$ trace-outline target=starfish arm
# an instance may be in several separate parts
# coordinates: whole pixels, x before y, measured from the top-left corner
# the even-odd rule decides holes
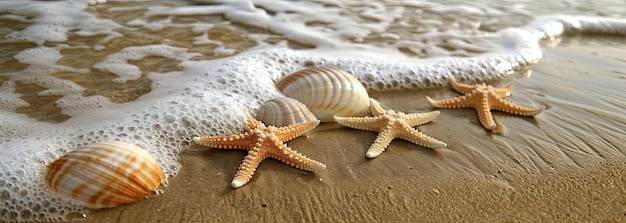
[[[492,107],[491,109],[509,113],[517,115],[528,116],[533,116],[538,114],[542,112],[545,108],[545,107],[534,108],[530,108],[518,105],[507,101],[503,99],[497,98],[493,97],[495,98],[492,98]]]
[[[382,131],[388,120],[378,117],[341,117],[335,116],[334,118],[335,122],[344,126],[356,129],[368,131],[373,131],[378,132]]]
[[[438,140],[428,136],[409,126],[403,126],[402,130],[398,132],[397,137],[408,141],[421,146],[434,149],[447,147],[447,144]]]
[[[493,88],[491,92],[500,98],[504,98],[509,96],[511,91],[513,87],[513,84],[512,84],[508,86],[503,88]]]
[[[231,184],[232,188],[238,188],[250,181],[256,170],[261,161],[266,158],[256,151],[260,148],[256,147],[248,153],[239,167]]]
[[[450,82],[453,88],[454,89],[459,92],[462,93],[467,94],[472,92],[475,88],[476,87],[472,85],[468,85],[457,82],[453,77],[450,77]]]
[[[395,137],[395,136],[391,127],[392,126],[388,126],[384,129],[385,130],[380,132],[375,140],[368,150],[366,154],[366,157],[370,158],[374,158],[378,156],[383,153],[388,146]]]
[[[244,108],[244,112],[246,116],[246,128],[245,126],[246,131],[249,131],[256,128],[260,125],[260,122],[257,120],[252,116],[247,108]]]
[[[441,113],[438,111],[430,111],[432,112],[422,113],[417,113],[405,114],[404,118],[403,118],[406,123],[410,126],[416,126],[424,124],[429,122],[436,118]]]
[[[490,104],[489,97],[484,97],[476,104],[475,109],[479,117],[479,120],[483,126],[489,130],[493,130],[496,126],[495,122],[493,118],[490,110],[491,110]]]
[[[279,141],[284,142],[291,140],[313,129],[317,126],[319,125],[320,121],[318,120],[311,120],[313,121],[308,121],[294,124],[287,126],[281,127],[276,129],[276,136],[278,137]]]
[[[291,149],[283,144],[279,144],[277,148],[271,151],[268,155],[273,158],[277,159],[293,167],[308,171],[315,172],[322,171],[326,169],[326,165],[322,163],[309,158]]]
[[[377,116],[381,115],[385,113],[385,110],[380,106],[379,102],[372,98],[370,98],[370,106],[371,112],[373,116]]]
[[[215,136],[213,137],[209,136],[199,137],[194,137],[193,140],[196,143],[200,145],[214,148],[227,149],[245,149],[249,148],[249,145],[254,145],[257,137],[253,134],[247,133],[249,134],[244,134],[225,136]]]
[[[431,103],[430,104],[437,108],[464,108],[471,107],[471,99],[475,94],[471,93],[473,94],[466,94],[466,95],[453,98],[449,99],[439,100],[434,100],[427,96],[427,100]]]

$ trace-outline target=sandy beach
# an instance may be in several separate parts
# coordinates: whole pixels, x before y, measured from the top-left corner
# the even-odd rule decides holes
[[[365,152],[378,133],[349,129],[335,123],[323,123],[304,137],[287,142],[290,147],[311,158],[327,164],[327,169],[316,174],[293,168],[273,159],[263,161],[251,181],[239,189],[231,188],[230,183],[246,151],[210,149],[202,151],[185,150],[180,156],[182,168],[176,177],[170,177],[164,193],[139,202],[114,208],[88,211],[86,222],[252,222],[551,222],[626,222],[626,142],[623,138],[626,133],[625,103],[623,98],[626,75],[626,62],[622,57],[626,52],[622,37],[591,36],[582,38],[573,37],[558,47],[545,49],[544,59],[533,67],[529,77],[517,77],[490,84],[500,86],[515,83],[509,101],[529,107],[546,106],[546,110],[534,118],[493,112],[499,128],[493,133],[481,127],[474,109],[437,109],[442,113],[434,121],[418,127],[425,134],[448,143],[448,148],[433,150],[396,139],[383,154],[373,159],[365,158]],[[452,89],[431,90],[371,93],[386,108],[406,112],[425,112],[433,109],[424,96],[440,99],[458,96]],[[199,145],[180,145],[193,148]]]

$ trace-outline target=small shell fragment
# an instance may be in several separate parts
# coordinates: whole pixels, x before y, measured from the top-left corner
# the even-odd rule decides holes
[[[317,120],[314,114],[302,103],[294,99],[286,97],[277,97],[279,98],[274,98],[267,101],[257,109],[256,114],[256,119],[257,119],[268,125],[273,125],[277,127],[281,127],[290,125],[302,122]]]
[[[136,201],[145,197],[152,191],[158,188],[165,178],[163,171],[157,162],[147,151],[129,143],[117,141],[107,141],[83,146],[65,155],[48,165],[45,181],[49,188],[90,208],[103,208],[112,207]]]
[[[332,67],[317,67],[301,70],[286,76],[276,82],[275,86],[286,96],[297,100],[306,105],[313,114],[322,122],[333,122],[333,116],[357,116],[366,115],[369,110],[369,96],[364,86],[353,76],[349,73],[340,69]]]

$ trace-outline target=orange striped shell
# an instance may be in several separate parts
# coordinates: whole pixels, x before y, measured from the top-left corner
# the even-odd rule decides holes
[[[63,156],[49,165],[45,179],[48,186],[52,190],[83,204],[89,208],[103,208],[112,207],[136,201],[147,196],[152,191],[159,187],[165,177],[161,168],[154,158],[145,150],[128,143],[116,141],[109,141],[83,146]]]

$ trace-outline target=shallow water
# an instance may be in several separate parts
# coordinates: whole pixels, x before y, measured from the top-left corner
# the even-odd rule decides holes
[[[505,128],[502,134],[529,148],[513,148],[495,134],[486,134],[497,142],[502,150],[489,152],[460,146],[473,154],[449,154],[453,157],[479,156],[480,163],[499,163],[506,156],[530,173],[542,173],[558,166],[585,166],[590,157],[624,157],[617,137],[624,134],[623,101],[615,96],[624,80],[623,59],[616,56],[602,60],[574,53],[543,55],[542,49],[552,52],[548,47],[569,47],[587,39],[576,34],[563,36],[554,22],[562,19],[580,21],[587,27],[583,32],[618,34],[613,37],[597,36],[581,50],[593,50],[595,44],[614,55],[623,54],[624,41],[626,8],[618,1],[570,2],[566,1],[499,3],[439,3],[414,1],[401,3],[338,1],[303,2],[259,1],[220,4],[213,1],[162,1],[148,5],[143,2],[54,1],[50,2],[5,1],[0,4],[0,98],[1,158],[0,187],[2,191],[2,219],[61,219],[68,214],[81,216],[85,209],[47,191],[42,179],[46,164],[80,145],[106,140],[123,140],[150,150],[170,176],[176,176],[181,166],[177,160],[181,151],[189,147],[192,136],[230,134],[242,130],[243,107],[256,108],[264,101],[279,95],[271,83],[280,77],[307,66],[322,65],[336,66],[352,72],[382,102],[396,98],[383,96],[390,91],[419,91],[426,95],[442,97],[454,95],[446,87],[446,77],[451,75],[468,82],[516,82],[516,88],[511,100],[527,105],[544,105],[549,108],[535,120],[495,115]],[[476,115],[470,110],[442,114],[437,124],[463,122]],[[546,68],[546,73],[533,72],[534,64],[560,56],[568,58],[553,62],[558,68]],[[578,69],[567,70],[569,61],[591,61],[589,74]],[[551,146],[561,156],[544,156],[531,148]],[[408,105],[397,110],[429,110],[423,100],[413,106]],[[555,13],[596,16],[600,17],[538,17]],[[457,133],[440,130],[428,134],[450,137]],[[593,75],[597,69],[610,69],[611,76]],[[515,128],[542,130],[533,132],[517,132]],[[478,172],[489,172],[483,167],[477,166]],[[553,139],[552,144],[545,144],[546,138]]]

